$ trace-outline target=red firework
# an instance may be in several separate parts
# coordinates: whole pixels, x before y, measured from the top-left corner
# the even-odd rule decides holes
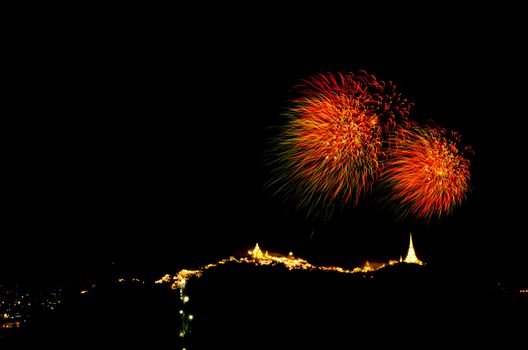
[[[456,146],[461,137],[455,132],[449,132],[441,128],[413,124],[407,128],[399,130],[396,137],[392,138],[394,146],[391,150],[391,156],[385,168],[383,182],[391,190],[390,199],[399,203],[400,217],[411,216],[428,220],[434,217],[439,218],[452,212],[453,208],[461,204],[464,199],[469,188],[470,173],[469,169],[470,163],[465,155],[469,148],[461,150]]]
[[[411,104],[397,93],[393,84],[379,81],[373,76],[360,71],[360,74],[349,73],[344,75],[321,74],[305,81],[298,87],[302,96],[294,100],[292,106],[286,114],[290,119],[276,142],[273,152],[274,178],[269,184],[273,185],[278,184],[278,192],[294,198],[298,207],[307,207],[309,215],[325,216],[331,212],[335,204],[356,203],[361,195],[370,189],[371,185],[380,176],[382,163],[386,155],[383,145],[387,132],[395,126],[398,118],[406,120]]]

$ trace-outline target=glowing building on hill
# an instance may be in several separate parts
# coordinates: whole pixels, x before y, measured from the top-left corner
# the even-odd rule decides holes
[[[248,252],[250,256],[254,259],[262,259],[268,256],[267,251],[265,255],[261,250],[258,244],[259,243],[257,243],[254,249],[249,251]]]
[[[407,254],[407,255],[403,261],[403,262],[408,263],[416,264],[420,265],[424,265],[424,262],[423,262],[417,258],[413,245],[412,238],[412,234],[410,234],[410,241],[409,248]]]

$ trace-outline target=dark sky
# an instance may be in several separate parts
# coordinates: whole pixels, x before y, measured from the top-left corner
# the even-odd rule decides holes
[[[500,274],[514,265],[517,269],[527,256],[523,249],[526,193],[524,174],[526,115],[526,62],[515,27],[502,28],[484,21],[447,35],[441,27],[421,37],[418,25],[394,33],[389,27],[357,38],[357,28],[349,28],[336,38],[297,30],[266,37],[241,34],[243,30],[210,31],[191,37],[184,32],[114,28],[105,31],[81,30],[70,33],[63,26],[45,34],[30,32],[9,68],[9,108],[3,111],[9,127],[5,129],[2,236],[2,264],[5,271],[65,272],[88,269],[115,260],[137,267],[169,270],[184,263],[208,262],[252,245],[257,241],[273,250],[292,250],[330,262],[345,264],[366,258],[387,259],[404,253],[408,232],[412,232],[424,258],[448,269],[459,263],[466,265],[478,264],[491,274]],[[323,72],[345,72],[363,69],[383,80],[392,80],[415,105],[411,117],[420,122],[430,120],[461,133],[463,143],[473,147],[471,192],[466,202],[449,217],[429,223],[394,222],[391,217],[368,205],[347,209],[327,224],[310,224],[299,214],[287,212],[261,188],[266,174],[261,164],[270,128],[283,122],[280,114],[292,94],[291,87],[304,77]]]

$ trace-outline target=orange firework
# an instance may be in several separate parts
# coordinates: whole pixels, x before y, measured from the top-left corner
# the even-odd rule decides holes
[[[379,81],[373,76],[361,71],[359,74],[321,74],[305,81],[298,88],[302,96],[295,99],[286,114],[288,122],[275,142],[271,152],[273,169],[273,177],[267,185],[274,188],[288,199],[293,199],[296,206],[308,209],[308,216],[328,218],[336,204],[341,205],[348,203],[356,204],[361,195],[370,189],[373,182],[379,177],[382,163],[386,156],[384,147],[385,137],[399,119],[406,120],[411,104],[397,93],[394,84]]]
[[[383,182],[391,192],[390,199],[398,203],[401,217],[412,216],[429,220],[434,217],[440,218],[445,215],[451,213],[452,209],[461,204],[469,188],[470,174],[469,170],[470,162],[465,156],[469,148],[460,151],[457,147],[460,137],[456,132],[449,132],[442,128],[410,124],[409,128],[401,129],[392,140],[394,146],[391,150],[391,155],[384,172]]]

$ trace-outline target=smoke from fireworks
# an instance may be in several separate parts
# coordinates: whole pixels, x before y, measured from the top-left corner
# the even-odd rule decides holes
[[[451,212],[453,208],[461,204],[469,188],[470,173],[469,168],[470,162],[464,155],[470,148],[459,150],[457,145],[460,140],[460,135],[454,132],[449,132],[441,128],[411,124],[406,128],[401,128],[397,134],[392,139],[393,146],[391,150],[390,159],[385,168],[382,182],[390,191],[389,199],[398,203],[398,207],[401,217],[411,216],[427,220],[435,217],[439,218]]]
[[[273,187],[288,200],[293,200],[297,208],[306,208],[309,217],[328,218],[336,205],[356,204],[361,195],[368,191],[375,180],[379,178],[386,152],[384,145],[388,131],[394,128],[399,120],[406,120],[411,104],[397,93],[394,84],[380,81],[364,72],[357,74],[321,74],[305,81],[298,88],[301,96],[292,101],[292,105],[287,112],[288,122],[275,142],[271,151],[272,179],[267,183],[267,187]]]

